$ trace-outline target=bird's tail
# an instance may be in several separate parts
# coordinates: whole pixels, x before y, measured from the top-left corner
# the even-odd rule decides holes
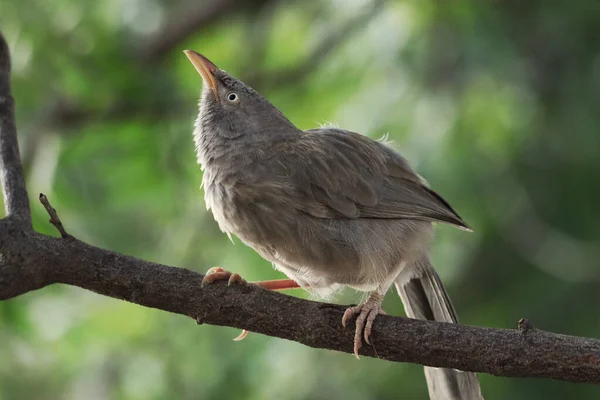
[[[411,318],[444,322],[459,323],[456,313],[448,295],[439,277],[435,271],[429,259],[425,258],[401,273],[394,283],[396,287],[404,305],[407,316]],[[456,370],[430,367],[425,367],[424,370],[431,400],[483,400],[479,382],[475,373]]]

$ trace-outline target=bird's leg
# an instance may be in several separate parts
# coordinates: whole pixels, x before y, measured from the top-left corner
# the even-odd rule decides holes
[[[207,272],[202,281],[202,286],[213,283],[220,280],[227,280],[229,286],[234,283],[246,283],[246,280],[242,278],[239,274],[230,272],[220,267],[212,267]],[[269,290],[282,290],[296,288],[300,287],[298,283],[290,279],[278,279],[276,280],[254,281],[250,283]]]
[[[381,306],[385,295],[393,282],[393,280],[380,285],[369,297],[365,302],[357,306],[347,308],[342,319],[342,325],[345,327],[350,320],[356,316],[355,324],[354,347],[354,355],[359,358],[358,352],[362,345],[363,336],[367,344],[371,344],[370,338],[373,323],[377,315],[382,314],[386,314],[383,310]]]
[[[257,285],[263,288],[270,290],[283,290],[296,288],[300,288],[300,285],[296,281],[289,279],[278,279],[276,280],[255,281],[249,282],[252,284]]]
[[[202,281],[202,286],[213,283],[220,280],[228,280],[228,287],[235,283],[244,284],[247,282],[238,274],[227,271],[220,267],[212,267],[207,272]],[[288,279],[279,279],[275,280],[255,281],[250,283],[269,290],[283,290],[301,287],[294,280]],[[240,335],[233,339],[235,341],[243,340],[249,332],[247,330],[243,330]]]

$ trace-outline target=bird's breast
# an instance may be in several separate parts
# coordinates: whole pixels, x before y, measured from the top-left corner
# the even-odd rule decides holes
[[[212,213],[215,220],[218,224],[221,231],[225,233],[232,233],[237,234],[237,220],[236,216],[238,208],[234,199],[234,192],[226,188],[228,187],[216,182],[210,182],[212,183],[203,182],[205,193],[205,202],[207,207]]]
[[[273,243],[276,237],[290,228],[284,225],[285,221],[281,219],[280,213],[281,209],[271,202],[268,194],[256,195],[262,189],[249,190],[248,185],[232,180],[215,178],[204,182],[205,192],[205,201],[207,206],[211,211],[222,232],[233,234],[252,247],[264,246]]]

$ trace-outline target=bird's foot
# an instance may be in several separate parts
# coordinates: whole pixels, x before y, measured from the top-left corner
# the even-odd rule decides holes
[[[212,267],[207,272],[202,281],[201,286],[204,287],[217,281],[227,280],[229,287],[233,284],[247,284],[246,280],[242,278],[239,274],[228,271],[220,267]],[[258,281],[251,283],[269,290],[282,290],[301,287],[294,281],[289,279],[279,279],[281,280]],[[237,337],[232,340],[237,341],[241,341],[248,335],[249,331],[244,329]]]
[[[381,307],[383,297],[377,293],[373,293],[366,302],[357,306],[349,307],[345,312],[342,319],[342,325],[345,327],[350,320],[356,316],[355,324],[356,326],[354,338],[354,355],[359,358],[358,352],[362,345],[363,336],[366,343],[370,345],[370,334],[371,336],[373,322],[378,314],[386,314]]]
[[[202,281],[201,286],[204,287],[217,281],[228,280],[228,286],[231,286],[233,284],[245,284],[246,282],[239,274],[228,271],[220,267],[211,267],[207,272],[205,276]]]
[[[245,284],[246,282],[239,274],[235,273],[225,270],[221,267],[212,267],[207,271],[205,276],[202,281],[201,286],[204,287],[209,284],[219,281],[227,280],[229,286],[236,283],[241,284]],[[243,330],[237,337],[232,340],[237,341],[243,340],[247,336],[248,332],[247,330]]]

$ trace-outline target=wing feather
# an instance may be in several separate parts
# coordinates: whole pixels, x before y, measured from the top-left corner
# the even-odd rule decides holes
[[[285,168],[285,173],[293,175],[294,186],[289,188],[293,193],[291,206],[318,218],[352,219],[359,218],[384,219],[414,219],[445,222],[469,229],[463,220],[441,196],[426,186],[401,155],[384,144],[355,133],[338,129],[324,128],[306,131],[293,146],[285,147],[290,150],[281,152],[276,164]]]

